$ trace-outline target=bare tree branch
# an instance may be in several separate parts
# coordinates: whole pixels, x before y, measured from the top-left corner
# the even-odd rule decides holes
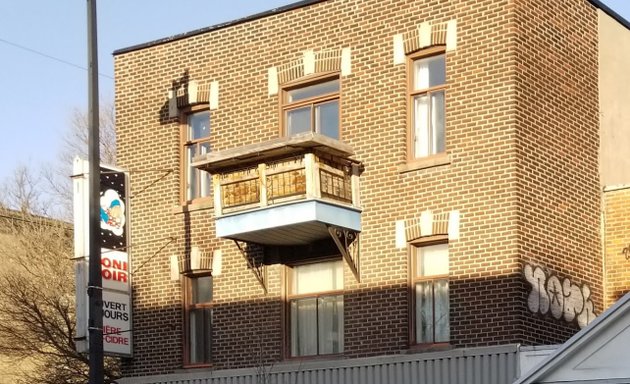
[[[69,129],[63,140],[63,146],[59,155],[59,159],[62,163],[71,164],[74,157],[79,156],[83,158],[87,158],[88,152],[89,122],[87,112],[75,108],[72,113]],[[116,163],[115,117],[114,105],[111,101],[107,103],[101,103],[99,114],[100,156],[103,163],[112,165]]]
[[[83,384],[88,382],[88,360],[86,356],[77,352],[74,343],[75,322],[74,303],[74,283],[71,246],[72,232],[68,224],[38,217],[19,212],[13,212],[0,209],[0,257],[6,265],[0,272],[0,354],[11,359],[26,359],[30,362],[20,371],[16,383]],[[105,371],[106,382],[113,383],[119,376],[118,359],[106,359]]]
[[[72,113],[68,130],[63,139],[63,144],[56,163],[37,167],[22,165],[16,168],[11,176],[0,183],[0,258],[4,261],[0,272],[0,371],[0,375],[11,378],[15,383],[74,384],[88,383],[88,357],[77,352],[75,347],[74,276],[73,265],[70,259],[72,255],[72,231],[68,223],[43,218],[42,216],[54,217],[68,221],[72,219],[72,164],[75,156],[87,158],[88,138],[88,124],[87,113],[75,109]],[[115,117],[113,103],[102,104],[100,112],[100,146],[102,163],[115,164]],[[115,383],[119,375],[119,360],[115,358],[105,358],[105,383]],[[5,368],[1,365],[13,362],[20,362]]]
[[[62,140],[62,146],[59,151],[56,161],[51,164],[43,164],[34,166],[20,165],[14,171],[0,186],[0,205],[9,208],[36,215],[54,217],[68,221],[72,220],[72,183],[71,179],[73,159],[77,156],[87,159],[89,125],[87,113],[75,108],[70,115],[68,128]],[[101,163],[116,165],[115,114],[113,102],[102,103],[99,113],[100,126],[99,124]]]
[[[42,199],[42,187],[40,178],[30,168],[25,165],[20,165],[16,167],[6,183],[1,187],[4,205],[20,211],[26,213],[45,214],[45,208]]]

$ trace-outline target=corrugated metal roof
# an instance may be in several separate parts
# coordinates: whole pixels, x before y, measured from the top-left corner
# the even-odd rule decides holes
[[[164,375],[121,379],[118,383],[125,384],[250,384],[261,383],[322,384],[413,384],[421,383],[440,384],[510,384],[516,379],[518,371],[518,345],[506,345],[502,346],[462,349],[455,349],[450,351],[341,360],[293,362],[288,364],[282,363],[268,368],[268,373],[263,376],[257,368],[230,370],[202,370]]]

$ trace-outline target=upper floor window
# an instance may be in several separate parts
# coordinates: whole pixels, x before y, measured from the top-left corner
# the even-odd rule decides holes
[[[446,81],[445,54],[440,54],[432,56],[416,58],[411,60],[410,90],[409,97],[411,121],[410,130],[410,146],[409,151],[411,160],[445,152],[445,95]]]
[[[336,79],[306,84],[285,89],[283,93],[283,102],[282,107],[284,123],[284,133],[289,136],[305,132],[315,132],[338,140],[340,136],[339,90],[340,90],[339,78]]]
[[[188,114],[183,141],[183,146],[184,162],[183,166],[184,174],[183,176],[185,189],[184,192],[185,200],[189,201],[210,196],[212,183],[210,174],[204,171],[200,171],[191,165],[195,157],[210,152],[210,114],[208,110]]]
[[[188,365],[194,365],[207,364],[211,362],[212,336],[212,305],[213,297],[212,276],[207,275],[201,276],[185,276],[184,284],[185,316],[185,363]]]
[[[292,268],[289,299],[290,313],[290,334],[291,356],[304,356],[342,353],[344,346],[343,271],[343,265],[341,261],[330,261],[311,264],[300,265]]]
[[[448,243],[432,245],[412,247],[412,263],[414,272],[413,283],[413,294],[415,298],[415,343],[435,343],[448,342],[450,337],[449,304],[449,268]]]

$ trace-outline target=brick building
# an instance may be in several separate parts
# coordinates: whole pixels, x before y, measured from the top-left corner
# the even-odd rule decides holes
[[[615,37],[603,41],[602,34],[617,27],[627,37],[629,24],[595,0],[326,1],[307,0],[257,15],[115,52],[118,164],[131,172],[131,255],[133,266],[133,358],[125,361],[126,382],[144,383],[207,380],[308,380],[307,375],[326,377],[323,382],[351,382],[374,376],[377,382],[411,382],[416,375],[440,382],[463,382],[470,376],[481,382],[511,382],[518,374],[528,346],[563,343],[609,304],[605,284],[602,256],[602,165],[614,163],[600,154],[600,136],[630,128],[617,126],[627,111],[606,122],[602,101],[602,72],[611,77],[624,71],[601,60],[604,49],[617,45]],[[610,108],[617,108],[625,102],[612,90]]]
[[[630,112],[627,87],[630,82],[630,73],[626,70],[630,65],[630,38],[628,34],[630,22],[616,22],[612,19],[601,17],[599,25],[600,44],[599,55],[600,68],[598,85],[599,89],[600,119],[600,179],[602,191],[602,214],[604,230],[603,238],[606,294],[604,304],[607,308],[630,290],[630,158],[623,153],[630,144]]]

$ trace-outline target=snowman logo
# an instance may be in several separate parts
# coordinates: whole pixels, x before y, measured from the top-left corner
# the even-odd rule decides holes
[[[122,236],[125,223],[125,205],[118,192],[112,189],[107,189],[100,198],[100,206],[101,228],[111,231],[114,234],[118,236]]]

